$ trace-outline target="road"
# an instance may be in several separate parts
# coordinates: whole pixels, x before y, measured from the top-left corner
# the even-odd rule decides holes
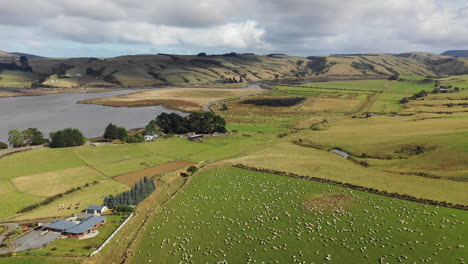
[[[259,93],[252,94],[239,97],[226,99],[218,101],[212,102],[203,106],[203,110],[204,112],[208,112],[211,111],[211,107],[218,104],[225,103],[231,101],[242,99],[258,95],[266,93],[277,89],[268,85],[262,84],[250,84],[248,88],[249,89],[256,89],[261,88],[266,90]]]
[[[11,150],[7,150],[3,152],[0,152],[0,157],[9,155],[15,153],[30,150],[44,148],[44,146],[42,145],[40,146],[35,146],[20,148],[13,149]]]

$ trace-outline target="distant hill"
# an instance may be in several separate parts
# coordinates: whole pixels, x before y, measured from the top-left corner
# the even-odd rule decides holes
[[[9,58],[16,57],[16,55],[13,55],[13,54],[2,51],[0,51],[0,58]]]
[[[255,82],[269,80],[311,80],[388,78],[389,76],[400,75],[442,76],[468,73],[468,59],[444,56],[431,53],[411,52],[399,54],[346,54],[327,56],[315,56],[303,57],[280,54],[271,54],[263,56],[246,53],[242,54],[230,53],[222,55],[207,55],[203,53],[195,55],[151,54],[122,56],[104,59],[92,58],[51,59],[47,58],[29,58],[28,64],[37,79],[33,81],[37,85],[59,87],[104,87],[108,86],[129,87],[138,87],[172,85],[203,85],[221,83]],[[10,57],[0,57],[0,73],[2,65],[7,69],[12,69],[11,63],[19,64],[19,57],[9,54]]]
[[[450,51],[446,51],[442,53],[441,54],[441,55],[457,57],[468,57],[468,50],[448,50]]]
[[[18,56],[26,56],[28,58],[44,58],[44,57],[36,55],[24,53],[18,52],[7,52],[10,54]]]

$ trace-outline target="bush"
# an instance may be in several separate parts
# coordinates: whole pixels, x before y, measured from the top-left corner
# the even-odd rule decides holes
[[[133,212],[134,210],[135,209],[131,206],[127,205],[118,205],[116,209],[116,212]]]
[[[8,149],[8,145],[6,143],[2,142],[0,142],[0,149]]]
[[[196,166],[191,166],[186,170],[189,172],[193,175],[198,169]]]
[[[85,138],[82,133],[78,129],[68,128],[67,129],[61,130],[50,134],[51,140],[50,147],[53,148],[60,148],[67,147],[80,146],[84,144],[85,142]]]
[[[128,136],[123,140],[127,143],[140,143],[145,141],[144,136],[140,134],[136,134],[136,135],[132,136],[130,135]]]

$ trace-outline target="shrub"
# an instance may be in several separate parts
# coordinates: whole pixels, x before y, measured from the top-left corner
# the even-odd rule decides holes
[[[0,142],[0,149],[8,149],[8,145],[6,143],[2,142]]]
[[[133,212],[134,210],[135,209],[131,206],[127,205],[118,205],[116,209],[116,212]]]
[[[191,166],[186,170],[189,172],[193,175],[198,169],[196,166]]]

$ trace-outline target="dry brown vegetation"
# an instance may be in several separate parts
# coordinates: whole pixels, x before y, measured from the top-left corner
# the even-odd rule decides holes
[[[120,182],[129,186],[133,186],[137,182],[146,177],[152,177],[152,176],[169,172],[188,167],[197,164],[192,162],[178,160],[180,161],[176,161],[170,162],[153,167],[121,175],[114,178],[114,180]]]
[[[111,106],[124,106],[129,107],[146,106],[163,105],[168,108],[185,111],[200,111],[203,105],[213,102],[225,99],[244,96],[261,92],[263,89],[235,89],[213,88],[171,88],[169,89],[156,89],[148,91],[138,92],[130,94],[104,98],[99,98],[82,101],[79,103],[92,104],[97,104]]]

